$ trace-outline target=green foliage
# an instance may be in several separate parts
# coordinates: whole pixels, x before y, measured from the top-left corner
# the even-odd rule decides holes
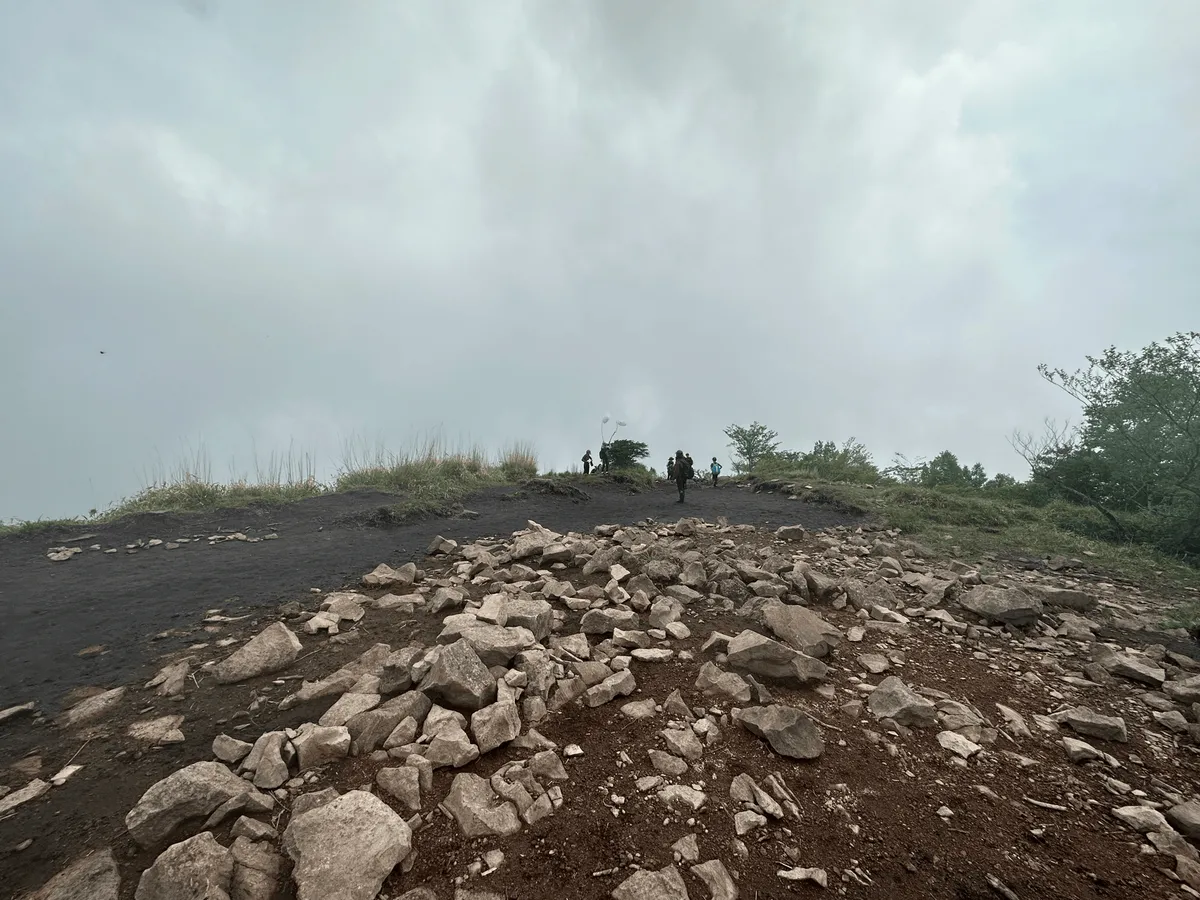
[[[1084,418],[1077,430],[1057,429],[1051,424],[1041,439],[1018,434],[1014,442],[1030,464],[1034,480],[1043,483],[1058,495],[1091,504],[1105,515],[1115,531],[1127,538],[1144,537],[1166,552],[1200,558],[1200,332],[1179,333],[1136,352],[1110,348],[1098,357],[1087,357],[1088,367],[1072,374],[1043,365],[1038,368],[1043,376],[1082,404]]]
[[[977,463],[970,467],[960,464],[958,458],[952,451],[944,450],[928,462],[911,463],[902,454],[897,454],[892,466],[884,473],[904,484],[919,485],[927,487],[942,487],[983,488],[988,481],[986,473],[982,465]]]
[[[826,499],[868,510],[871,515],[939,553],[976,560],[986,554],[1011,552],[1041,558],[1057,555],[1085,559],[1088,565],[1114,577],[1125,578],[1175,595],[1181,589],[1200,589],[1200,569],[1186,565],[1146,543],[1114,541],[1110,522],[1096,509],[1058,498],[1038,506],[1028,504],[1019,496],[1007,497],[1000,492],[967,488],[927,488],[916,485],[884,484],[873,487],[852,484],[822,485],[818,490]]]
[[[813,450],[801,457],[801,464],[816,469],[826,478],[837,481],[864,482],[873,482],[879,479],[880,473],[865,445],[851,437],[839,448],[834,441],[819,441],[814,444]]]
[[[624,439],[612,440],[608,445],[609,463],[610,469],[624,470],[638,468],[641,460],[649,456],[648,446],[643,442]]]
[[[805,478],[815,478],[833,482],[875,483],[882,477],[865,445],[851,438],[840,447],[833,441],[817,441],[811,451],[774,451],[762,458],[752,471],[756,476],[774,478],[782,477]]]
[[[733,452],[732,459],[735,472],[741,474],[753,471],[758,463],[764,458],[773,455],[779,447],[778,433],[755,421],[750,426],[731,425],[725,429],[724,433],[730,440],[729,446]]]

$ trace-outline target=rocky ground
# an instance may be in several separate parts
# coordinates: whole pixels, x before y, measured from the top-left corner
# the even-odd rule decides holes
[[[437,898],[612,897],[622,900],[793,896],[1007,898],[1200,896],[1200,758],[1200,669],[1185,634],[1151,635],[1166,601],[1088,572],[1081,561],[1055,560],[1041,569],[941,560],[895,533],[859,526],[765,528],[686,518],[555,531],[533,521],[509,537],[463,542],[434,537],[420,561],[362,569],[350,586],[284,604],[272,618],[233,622],[224,610],[205,617],[215,640],[172,653],[148,683],[92,691],[52,718],[36,704],[0,712],[0,729],[29,738],[29,752],[6,768],[0,816],[4,885],[39,898]]]
[[[357,581],[362,572],[383,561],[395,566],[421,559],[430,540],[440,532],[461,542],[513,532],[531,518],[559,531],[589,531],[598,523],[678,516],[674,493],[668,485],[654,490],[591,477],[574,486],[549,481],[488,489],[468,498],[467,507],[448,519],[395,523],[388,510],[399,498],[370,490],[332,494],[280,506],[259,506],[200,514],[150,513],[87,529],[62,529],[25,536],[0,537],[0,605],[5,615],[0,637],[0,707],[36,700],[43,709],[55,709],[67,692],[80,685],[115,685],[137,681],[148,664],[165,652],[195,643],[194,627],[207,610],[220,606],[226,616],[257,615],[264,608],[305,595],[313,586],[329,590]],[[719,489],[696,487],[688,492],[688,508],[697,516],[728,515],[732,521],[763,525],[794,520],[813,527],[848,523],[854,519],[831,509],[722,485]]]

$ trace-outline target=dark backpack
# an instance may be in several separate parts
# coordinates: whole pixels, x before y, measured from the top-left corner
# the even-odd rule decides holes
[[[690,479],[694,477],[694,470],[692,464],[685,459],[676,463],[677,476],[680,474],[680,469],[682,469],[682,477],[686,479]]]

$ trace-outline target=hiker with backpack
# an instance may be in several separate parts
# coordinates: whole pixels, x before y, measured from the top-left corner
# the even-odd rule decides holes
[[[685,457],[682,450],[678,450],[676,454],[674,464],[674,470],[675,480],[679,495],[678,503],[685,503],[685,492],[688,480],[694,475],[694,470]]]
[[[588,449],[582,458],[583,469],[583,473],[586,477],[590,472],[592,467],[593,461],[590,449]]]
[[[600,450],[599,455],[601,465],[600,468],[603,473],[607,473],[609,470],[609,463],[610,455],[609,448],[607,443],[603,443]]]
[[[717,487],[717,480],[722,468],[721,464],[718,462],[716,457],[713,457],[710,467],[713,487]]]
[[[666,476],[668,481],[674,480],[674,469],[675,465],[673,457],[669,457],[666,466]]]

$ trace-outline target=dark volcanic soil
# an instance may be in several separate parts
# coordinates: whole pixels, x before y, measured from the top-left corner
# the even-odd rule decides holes
[[[732,486],[690,488],[686,505],[679,504],[672,484],[634,493],[630,487],[592,479],[581,485],[589,500],[507,488],[488,490],[465,501],[477,518],[435,518],[405,525],[377,526],[379,508],[397,502],[396,496],[369,491],[330,495],[283,506],[230,509],[207,514],[144,514],[96,529],[41,533],[32,537],[0,537],[0,607],[4,615],[0,638],[0,709],[34,700],[47,713],[56,712],[69,690],[84,684],[107,687],[138,680],[150,659],[190,643],[179,637],[154,639],[166,630],[195,623],[206,610],[219,608],[231,617],[307,596],[311,587],[331,590],[355,581],[382,561],[394,565],[420,560],[432,539],[439,534],[462,542],[495,535],[507,536],[531,519],[557,531],[589,531],[597,524],[653,519],[670,522],[683,514],[757,525],[800,524],[816,529],[853,520],[840,512]],[[209,535],[239,531],[252,538],[275,533],[279,539],[254,543],[228,541],[210,546]],[[127,544],[154,539],[198,538],[172,550],[162,545],[128,552]],[[45,552],[53,546],[83,546],[84,552],[62,563],[48,560]],[[95,543],[115,554],[86,550]]]

